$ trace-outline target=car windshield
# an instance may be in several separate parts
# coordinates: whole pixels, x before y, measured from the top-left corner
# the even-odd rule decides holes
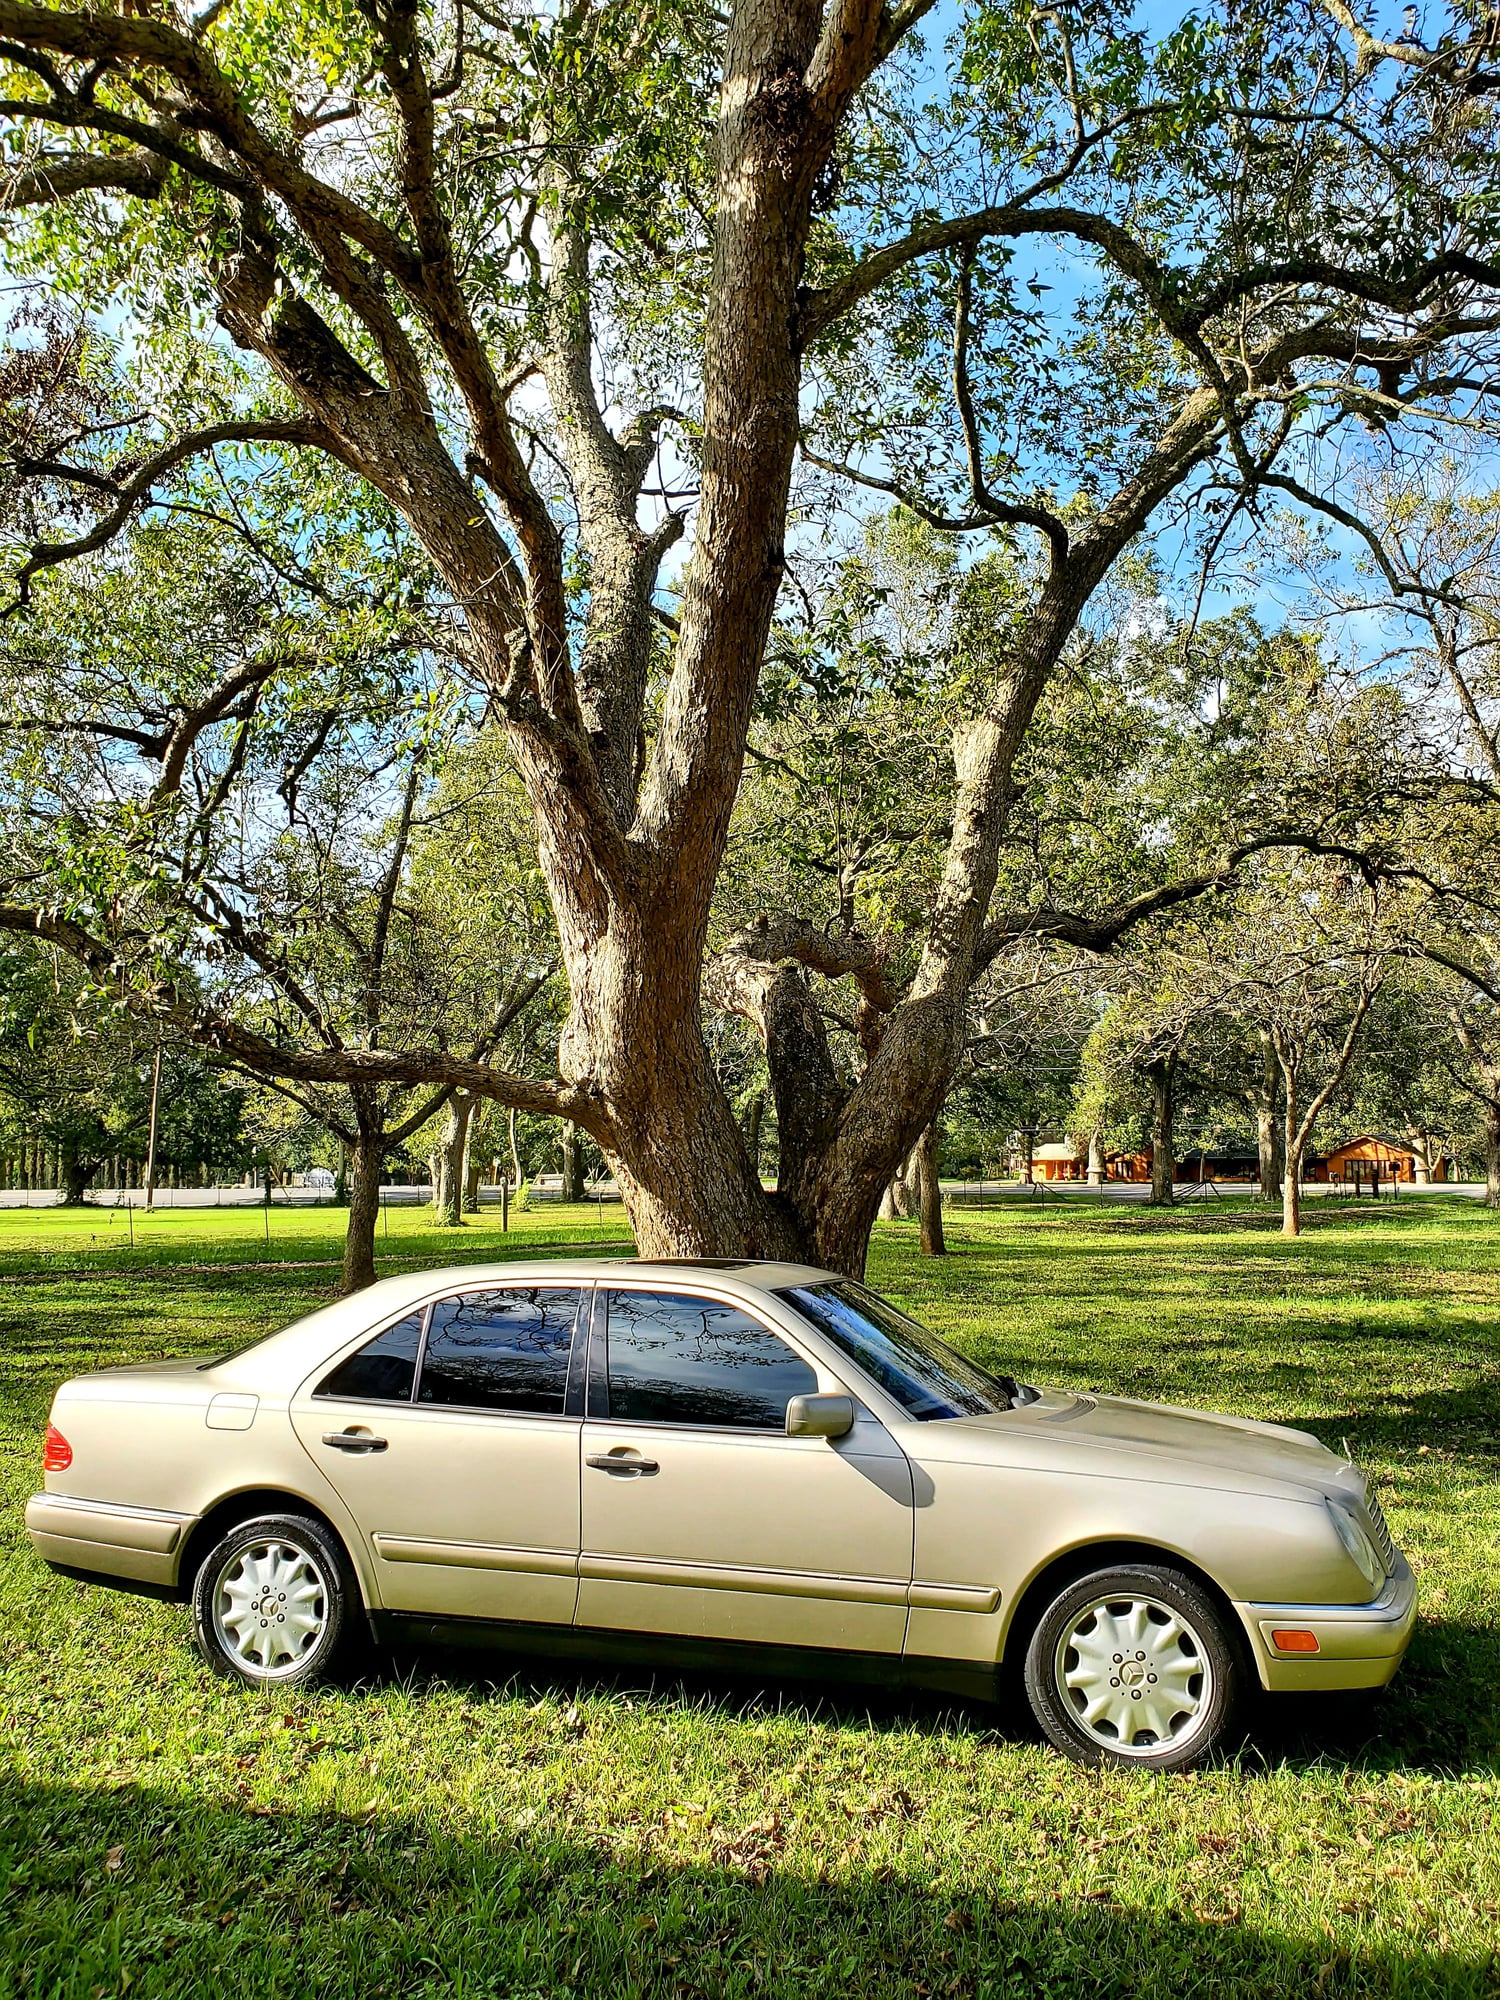
[[[980,1368],[864,1286],[846,1279],[790,1288],[777,1292],[917,1421],[994,1413],[1011,1409],[1019,1396],[1016,1382]]]

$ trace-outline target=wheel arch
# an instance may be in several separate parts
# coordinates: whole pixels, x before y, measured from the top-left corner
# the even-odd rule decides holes
[[[1243,1650],[1253,1671],[1241,1618],[1227,1592],[1200,1564],[1168,1545],[1127,1538],[1112,1538],[1073,1546],[1052,1558],[1030,1577],[1016,1601],[1004,1632],[1000,1665],[1001,1674],[1008,1679],[1021,1673],[1027,1646],[1048,1605],[1073,1582],[1094,1570],[1134,1563],[1167,1566],[1184,1572],[1207,1593],[1221,1614],[1229,1642]]]
[[[238,1523],[264,1513],[297,1513],[312,1519],[325,1529],[339,1546],[359,1586],[362,1607],[368,1617],[371,1609],[370,1594],[357,1551],[350,1548],[347,1536],[324,1508],[302,1495],[283,1488],[247,1488],[223,1497],[199,1519],[185,1542],[178,1567],[177,1594],[185,1601],[190,1598],[199,1568],[214,1545]]]

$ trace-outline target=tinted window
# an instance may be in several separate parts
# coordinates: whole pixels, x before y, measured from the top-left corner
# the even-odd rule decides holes
[[[1017,1386],[978,1367],[874,1293],[853,1282],[841,1281],[781,1291],[776,1295],[791,1304],[913,1417],[922,1420],[991,1413],[1011,1408]]]
[[[548,1415],[563,1414],[570,1349],[579,1296],[573,1288],[521,1288],[471,1293],[435,1304],[422,1367],[419,1402]]]
[[[384,1330],[338,1366],[320,1383],[316,1394],[370,1400],[407,1401],[411,1398],[424,1314],[420,1311]]]
[[[787,1401],[794,1395],[817,1393],[815,1371],[767,1329],[734,1307],[678,1294],[617,1291],[610,1294],[608,1313],[609,1415],[616,1419],[783,1431]]]

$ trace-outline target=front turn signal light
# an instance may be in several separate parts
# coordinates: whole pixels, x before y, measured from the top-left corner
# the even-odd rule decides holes
[[[1303,1629],[1274,1629],[1271,1635],[1274,1645],[1283,1652],[1314,1654],[1320,1650],[1318,1638],[1314,1632]]]
[[[67,1440],[55,1426],[49,1424],[45,1436],[43,1449],[42,1464],[44,1473],[61,1472],[69,1469],[73,1460],[72,1448]]]

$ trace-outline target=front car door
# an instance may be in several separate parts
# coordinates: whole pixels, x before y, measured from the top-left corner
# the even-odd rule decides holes
[[[303,1385],[291,1409],[303,1445],[339,1492],[365,1536],[382,1605],[397,1612],[569,1624],[577,1591],[583,1335],[578,1334],[576,1383],[569,1394],[577,1326],[587,1324],[587,1294],[575,1286],[494,1286],[445,1297],[377,1333]]]
[[[853,1431],[839,1440],[785,1434],[786,1403],[793,1394],[842,1393],[844,1386],[743,1305],[673,1287],[617,1285],[596,1293],[583,1450],[579,1626],[893,1654],[902,1651],[912,1560],[912,1485],[907,1460],[884,1427],[862,1405]]]

